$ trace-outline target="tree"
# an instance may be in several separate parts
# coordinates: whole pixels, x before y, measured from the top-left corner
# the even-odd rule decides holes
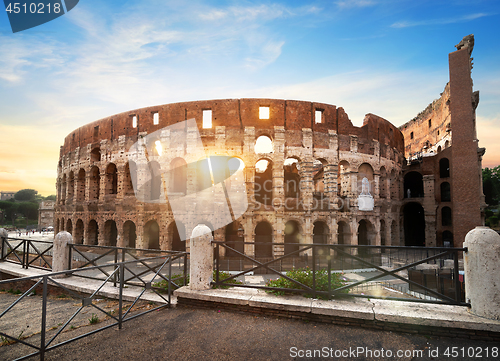
[[[50,195],[46,197],[45,196],[44,200],[49,201],[56,201],[56,195]]]
[[[485,196],[485,202],[490,206],[498,205],[500,198],[500,166],[497,166],[493,168],[486,168],[482,170],[483,180],[483,192]]]
[[[33,189],[24,189],[15,193],[14,197],[16,201],[35,201],[37,196],[37,191]]]

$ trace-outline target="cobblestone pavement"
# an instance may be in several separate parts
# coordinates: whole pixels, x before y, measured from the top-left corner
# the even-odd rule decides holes
[[[467,353],[478,356],[481,351],[481,360],[500,360],[500,355],[492,356],[493,347],[499,347],[496,343],[473,340],[442,338],[438,339],[416,335],[404,334],[288,319],[282,319],[213,310],[188,308],[179,306],[174,308],[158,310],[125,323],[122,329],[112,328],[63,346],[47,353],[45,359],[61,361],[78,360],[215,360],[322,360],[330,359],[353,360],[476,360],[476,357],[467,357]],[[0,359],[5,360],[12,359],[7,351],[2,353],[4,346],[0,350]],[[12,350],[16,345],[6,346]],[[74,332],[83,332],[81,328]]]

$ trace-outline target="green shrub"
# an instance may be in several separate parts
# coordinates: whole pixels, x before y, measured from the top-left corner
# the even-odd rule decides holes
[[[91,324],[95,324],[99,322],[99,317],[95,314],[93,312],[91,318],[89,318],[89,323]]]
[[[293,270],[286,272],[286,276],[307,286],[313,289],[313,271],[307,267],[305,268],[293,269]],[[323,269],[315,271],[316,291],[321,291],[328,292],[328,273],[326,269]],[[272,287],[290,289],[301,289],[301,287],[295,283],[283,277],[279,277],[277,280],[269,280],[266,284],[267,287]],[[337,273],[331,273],[331,289],[333,290],[341,287],[346,284],[341,274]],[[289,292],[277,290],[267,290],[266,292],[278,295],[291,294],[294,292]],[[313,295],[308,293],[304,293],[304,297],[313,297]],[[341,291],[341,293],[346,293],[350,292],[346,289]],[[319,298],[328,299],[328,297],[318,295]]]
[[[186,276],[186,284],[184,284],[184,278],[183,274],[173,274],[172,277],[172,281],[180,287],[184,286],[189,284],[189,275]],[[168,283],[166,280],[162,280],[153,284],[153,286],[159,288],[163,291],[168,292]],[[219,271],[219,281],[222,281],[232,276],[227,272]],[[243,282],[232,279],[226,282],[232,284],[241,284]],[[214,286],[214,288],[230,288],[230,286]],[[216,272],[214,269],[213,274],[213,279],[215,282],[216,276]],[[174,286],[171,288],[175,290]]]

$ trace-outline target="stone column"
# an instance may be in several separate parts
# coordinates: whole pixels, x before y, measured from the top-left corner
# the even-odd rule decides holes
[[[210,284],[212,280],[213,270],[213,257],[212,242],[213,240],[210,228],[205,225],[198,225],[193,230],[190,240],[190,281],[189,286],[191,290],[205,290],[211,288]]]
[[[4,256],[6,252],[6,250],[4,253],[3,242],[4,244],[3,239],[4,239],[8,237],[8,232],[4,228],[0,228],[0,260],[3,260]]]
[[[69,244],[73,244],[73,239],[71,234],[67,232],[63,231],[58,233],[55,237],[53,245],[53,251],[52,272],[59,272],[69,270]],[[64,275],[58,275],[53,278],[60,278],[64,277]]]
[[[463,246],[469,250],[464,253],[465,287],[466,300],[471,303],[471,312],[476,315],[490,319],[500,320],[500,280],[498,276],[500,272],[500,235],[488,227],[483,226],[479,226],[467,233]]]

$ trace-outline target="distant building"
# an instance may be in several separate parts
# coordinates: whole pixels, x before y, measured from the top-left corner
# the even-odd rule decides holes
[[[42,201],[39,206],[38,223],[39,230],[40,229],[50,227],[52,227],[54,223],[54,219],[55,201]]]
[[[5,201],[14,198],[14,196],[16,192],[6,192],[2,191],[1,193],[0,191],[0,200]]]

